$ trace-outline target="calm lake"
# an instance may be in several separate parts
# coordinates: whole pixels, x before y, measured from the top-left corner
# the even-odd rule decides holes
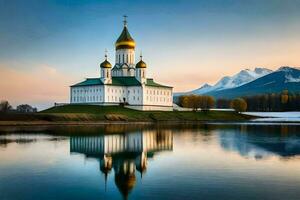
[[[231,199],[278,199],[291,200],[300,198],[300,124],[277,124],[237,124],[233,125],[220,124],[200,125],[123,125],[52,127],[24,127],[20,128],[8,127],[0,129],[0,200],[59,199],[140,199],[150,200],[159,199]]]

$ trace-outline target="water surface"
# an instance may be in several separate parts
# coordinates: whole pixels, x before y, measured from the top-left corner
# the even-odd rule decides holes
[[[273,125],[237,124],[231,125],[166,126],[140,126],[112,125],[92,127],[42,127],[18,129],[12,127],[2,130],[0,136],[0,199],[20,199],[24,200],[35,199],[199,199],[299,199],[300,193],[300,125]]]

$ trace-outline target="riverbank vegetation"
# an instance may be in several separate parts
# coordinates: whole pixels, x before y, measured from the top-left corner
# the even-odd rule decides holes
[[[271,112],[292,111],[300,111],[300,94],[295,93],[291,93],[286,90],[282,92],[275,94],[269,94],[250,96],[243,97],[242,99],[244,99],[247,105],[247,111]],[[216,108],[230,108],[230,107],[232,100],[228,99],[218,99],[216,102]]]
[[[180,122],[197,121],[203,122],[210,121],[242,121],[251,119],[252,117],[245,115],[239,114],[234,112],[222,111],[213,111],[203,112],[183,111],[139,111],[126,108],[119,106],[108,106],[86,105],[65,105],[51,108],[38,113],[26,113],[20,114],[12,113],[3,115],[0,115],[0,121],[31,121],[64,122],[108,122],[113,121],[136,122],[147,122],[170,121],[182,121]]]
[[[300,111],[300,93],[291,93],[286,90],[282,92],[275,94],[266,94],[262,95],[248,96],[232,99],[220,98],[216,100],[211,96],[201,95],[186,95],[178,97],[178,104],[182,107],[186,108],[190,108],[196,111],[199,109],[202,111],[206,111],[212,108],[227,109],[231,108],[239,112],[249,111],[270,112],[293,111]]]

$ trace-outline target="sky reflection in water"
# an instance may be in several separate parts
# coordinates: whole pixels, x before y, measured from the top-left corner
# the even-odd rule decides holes
[[[124,126],[42,128],[38,130],[5,130],[0,137],[0,199],[221,199],[297,199],[300,194],[300,125],[211,125],[172,127]]]

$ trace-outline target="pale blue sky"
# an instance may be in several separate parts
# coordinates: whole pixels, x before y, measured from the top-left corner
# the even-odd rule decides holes
[[[53,83],[58,92],[49,93],[49,101],[41,94],[36,90],[34,95],[39,96],[34,98],[23,97],[29,103],[34,103],[40,105],[48,105],[53,101],[68,101],[68,85],[80,81],[86,77],[96,77],[99,73],[98,65],[103,59],[103,52],[106,47],[109,52],[110,61],[114,64],[114,43],[122,29],[122,15],[127,13],[129,30],[137,44],[137,54],[141,49],[148,66],[148,74],[153,77],[159,82],[174,86],[175,91],[194,89],[206,82],[213,83],[223,76],[233,74],[244,68],[253,68],[257,66],[262,66],[275,69],[282,65],[300,65],[299,55],[300,49],[299,35],[300,27],[300,0],[233,0],[161,1],[65,1],[61,0],[53,1],[24,0],[20,1],[0,0],[0,67],[3,71],[2,76],[6,73],[10,73],[8,77],[18,73],[21,81],[23,76],[48,76],[56,74],[54,78],[43,84],[51,84],[53,80],[58,84]],[[22,102],[22,97],[15,94],[21,86],[15,89],[14,83],[0,82],[0,87],[8,92],[1,96],[17,103]]]

